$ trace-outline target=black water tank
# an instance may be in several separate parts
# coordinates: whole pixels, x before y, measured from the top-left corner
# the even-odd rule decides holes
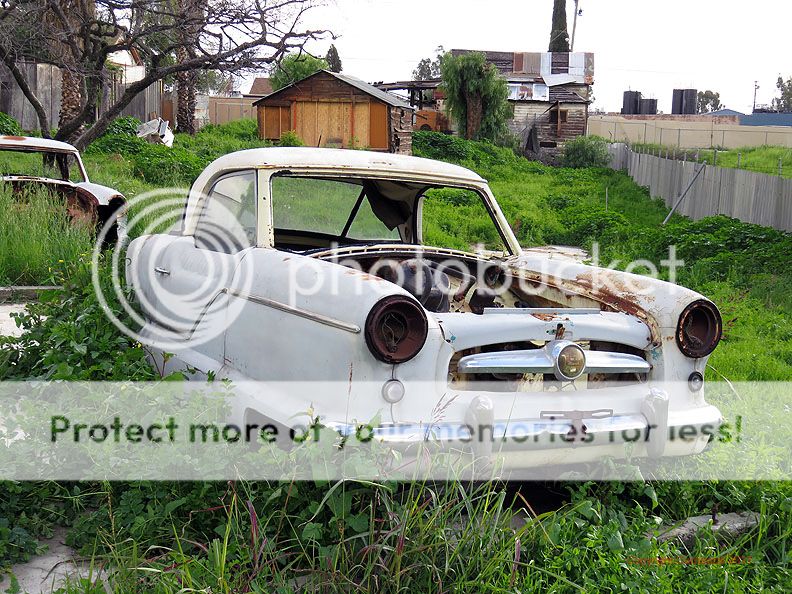
[[[672,108],[672,114],[682,114],[683,96],[683,89],[673,89]]]
[[[672,110],[672,114],[695,114],[697,111],[697,89],[673,89]]]
[[[625,91],[623,95],[623,105],[621,113],[626,115],[639,114],[640,110],[641,93],[637,91]]]
[[[657,114],[657,99],[643,99],[643,97],[640,101],[640,114]]]
[[[697,89],[684,89],[683,92],[683,114],[696,114],[697,110]]]

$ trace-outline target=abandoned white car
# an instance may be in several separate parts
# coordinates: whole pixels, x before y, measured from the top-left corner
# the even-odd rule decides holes
[[[73,146],[67,143],[49,139],[17,136],[0,136],[0,179],[10,187],[14,196],[23,201],[29,189],[44,189],[63,200],[72,219],[86,221],[100,231],[108,220],[116,221],[105,235],[105,243],[112,244],[123,231],[124,218],[113,214],[125,205],[125,198],[118,190],[90,182],[79,151]]]
[[[707,359],[721,338],[721,316],[713,303],[692,291],[657,279],[586,265],[574,250],[562,248],[521,248],[485,180],[466,168],[426,159],[361,151],[305,148],[262,148],[228,154],[211,163],[193,184],[178,231],[139,237],[129,245],[126,273],[144,315],[140,336],[165,358],[166,368],[189,369],[195,378],[227,378],[241,386],[233,404],[236,422],[265,419],[289,427],[310,414],[346,436],[375,418],[374,436],[401,446],[423,440],[472,442],[479,453],[504,450],[514,466],[529,467],[555,462],[583,462],[622,453],[628,440],[637,456],[675,456],[701,452],[721,422],[720,411],[703,400],[703,375]],[[465,212],[473,245],[462,246],[445,228],[444,212]],[[472,438],[487,427],[490,438]],[[266,392],[245,385],[268,386]]]

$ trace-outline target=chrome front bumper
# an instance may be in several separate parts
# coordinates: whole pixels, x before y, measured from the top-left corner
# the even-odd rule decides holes
[[[716,407],[707,405],[681,410],[669,410],[669,401],[666,392],[653,389],[642,400],[640,413],[620,414],[609,409],[553,411],[543,411],[539,419],[526,419],[494,420],[492,400],[486,396],[477,396],[468,407],[464,421],[459,423],[445,422],[431,424],[385,424],[374,427],[323,421],[324,425],[345,437],[365,441],[376,440],[400,449],[419,443],[433,443],[444,448],[468,448],[478,456],[519,451],[534,451],[632,444],[644,446],[646,455],[652,458],[677,454],[679,448],[668,455],[667,444],[678,440],[689,445],[708,442],[711,435],[716,435],[724,419]]]

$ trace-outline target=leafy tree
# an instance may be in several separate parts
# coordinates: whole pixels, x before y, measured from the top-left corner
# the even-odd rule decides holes
[[[699,91],[697,94],[697,113],[707,113],[717,111],[723,107],[720,101],[720,97],[718,92],[708,90],[704,91]]]
[[[442,45],[436,48],[435,53],[435,58],[425,58],[420,61],[413,72],[413,80],[425,80],[439,78],[441,75],[441,60],[444,53],[444,49]]]
[[[321,58],[317,58],[307,54],[292,54],[283,58],[280,63],[275,66],[270,76],[270,80],[273,90],[276,91],[282,88],[307,77],[320,70],[328,69],[328,65],[327,61]]]
[[[487,63],[485,56],[478,51],[459,56],[445,55],[441,61],[442,86],[446,94],[446,104],[451,115],[456,120],[461,131],[466,139],[486,139],[494,141],[502,137],[506,131],[506,123],[511,115],[511,109],[507,100],[508,94],[507,83],[494,65]]]
[[[792,77],[789,77],[785,82],[781,76],[779,76],[776,85],[780,92],[780,96],[773,99],[772,104],[773,108],[782,112],[792,112]]]
[[[68,109],[58,124],[56,139],[72,139],[77,148],[83,149],[102,134],[136,96],[158,81],[172,80],[181,73],[213,70],[228,73],[246,72],[269,66],[291,51],[300,51],[307,41],[322,39],[329,32],[304,28],[302,22],[305,12],[314,4],[314,0],[286,0],[276,3],[241,0],[20,0],[0,3],[0,58],[36,113],[43,135],[51,129],[49,116],[26,73],[16,65],[28,59],[51,64],[70,74],[64,79],[76,92],[69,95],[67,103],[79,102],[79,110]],[[104,112],[99,108],[109,80],[108,58],[112,53],[136,50],[148,67],[143,78],[126,85],[123,92],[111,98]],[[188,11],[181,10],[189,2],[201,7]]]
[[[567,26],[566,5],[566,0],[554,0],[550,41],[548,52],[570,52],[569,42],[569,38]]]
[[[337,48],[332,43],[325,57],[325,61],[326,61],[328,65],[328,69],[333,72],[338,73],[342,72],[342,62],[338,53]]]

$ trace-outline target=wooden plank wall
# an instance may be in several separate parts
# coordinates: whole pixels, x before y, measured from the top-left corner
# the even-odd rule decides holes
[[[320,73],[312,77],[261,101],[258,105],[259,134],[261,138],[276,140],[284,130],[275,130],[274,123],[279,116],[267,115],[275,110],[290,109],[291,124],[287,129],[294,130],[307,146],[367,148],[373,150],[392,151],[396,149],[400,152],[411,149],[412,111],[392,107],[374,98],[366,92],[324,73]]]
[[[413,111],[390,106],[391,152],[412,155]]]
[[[552,141],[561,143],[586,133],[586,105],[579,103],[561,103],[560,108],[567,111],[567,121],[561,123],[559,135],[556,123],[551,123],[549,109],[552,104],[543,102],[514,102],[514,117],[509,123],[510,130],[517,135],[528,127],[536,126],[540,141]]]
[[[739,169],[707,166],[676,211],[695,220],[718,214],[723,214],[743,221],[792,232],[792,179]],[[613,169],[625,169],[635,182],[648,188],[652,196],[662,198],[670,208],[693,176],[698,164],[633,151],[623,143],[610,144]]]
[[[17,64],[41,102],[52,124],[56,121],[60,106],[61,87],[60,83],[61,77],[59,69],[50,65],[24,61]],[[39,130],[39,125],[37,116],[9,71],[3,65],[0,69],[0,110],[15,118],[24,130]]]
[[[56,128],[60,109],[61,89],[61,72],[56,66],[25,61],[18,64],[34,92],[42,103],[52,126]],[[16,119],[24,130],[39,130],[39,124],[37,116],[9,71],[4,67],[0,67],[0,111],[10,115]],[[158,82],[151,85],[142,93],[138,94],[128,106],[122,111],[122,115],[129,115],[145,121],[161,113],[162,84]],[[104,112],[115,99],[123,94],[126,85],[112,81],[107,89],[106,95],[100,100],[99,113]]]
[[[247,118],[256,118],[256,108],[252,105],[256,98],[234,97],[222,97],[210,96],[208,99],[208,110],[209,122],[213,124],[224,124],[229,122]]]

